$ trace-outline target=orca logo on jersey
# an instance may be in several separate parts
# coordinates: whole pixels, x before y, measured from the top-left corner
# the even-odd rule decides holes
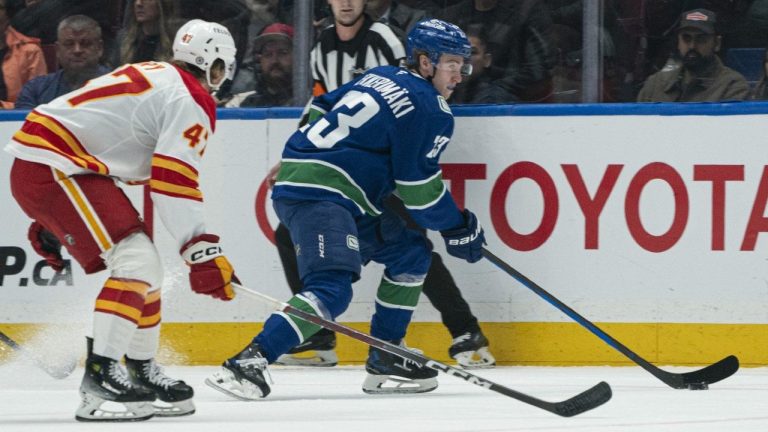
[[[477,239],[480,234],[481,229],[479,225],[478,226],[474,233],[457,239],[450,239],[448,242],[449,245],[453,246],[469,244],[470,243]]]
[[[352,235],[347,235],[346,239],[347,247],[352,250],[359,251],[359,243],[358,238]]]
[[[437,97],[439,106],[441,110],[447,113],[452,115],[452,112],[446,100],[443,96],[439,95]]]

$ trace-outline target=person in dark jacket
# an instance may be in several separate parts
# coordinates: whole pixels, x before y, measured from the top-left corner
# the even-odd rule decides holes
[[[711,11],[704,9],[695,9],[682,13],[677,30],[677,52],[666,67],[648,78],[642,88],[638,96],[638,102],[704,102],[745,100],[749,93],[749,85],[741,74],[723,65],[717,54],[721,47],[722,39],[716,29],[716,15]]]
[[[553,27],[549,8],[544,0],[519,0],[513,1],[491,0],[462,0],[454,5],[437,12],[436,17],[456,24],[463,29],[467,29],[471,24],[482,24],[490,36],[489,46],[494,58],[494,62],[490,70],[497,83],[513,94],[522,102],[553,102],[553,72],[557,59],[553,36]]]
[[[292,86],[292,51],[293,29],[290,25],[281,23],[273,23],[265,28],[255,40],[253,46],[253,51],[260,68],[260,73],[254,90],[236,94],[226,103],[225,107],[252,107],[275,106],[294,106]]]
[[[59,96],[81,87],[89,80],[109,72],[109,68],[98,63],[103,53],[103,43],[101,35],[101,29],[97,21],[85,15],[73,15],[62,20],[58,27],[58,39],[56,43],[57,60],[60,67],[58,71],[32,79],[23,85],[14,108],[21,109],[31,109],[43,103],[49,102]]]
[[[387,24],[402,33],[401,38],[404,41],[406,34],[420,21],[427,17],[426,11],[413,8],[394,0],[368,0],[366,4],[366,12],[375,20]]]
[[[754,100],[768,100],[768,49],[764,51],[763,70],[763,76],[751,92],[749,99]]]
[[[516,98],[493,80],[489,71],[493,63],[493,57],[488,47],[488,35],[482,24],[472,24],[465,31],[472,48],[471,56],[472,72],[457,88],[449,101],[450,104],[493,104],[515,102]]]

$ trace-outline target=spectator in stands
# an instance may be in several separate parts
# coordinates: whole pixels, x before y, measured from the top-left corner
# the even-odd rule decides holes
[[[39,38],[43,46],[55,44],[58,36],[58,23],[65,17],[78,14],[87,15],[100,23],[105,49],[109,54],[111,59],[117,60],[116,24],[119,20],[118,14],[122,17],[122,6],[126,0],[119,1],[89,0],[26,0],[26,6],[13,17],[12,24],[18,31],[28,36]],[[24,0],[11,0],[17,3],[25,3]],[[49,65],[49,71],[53,70],[53,65]]]
[[[757,84],[752,91],[750,95],[750,99],[755,100],[768,100],[768,49],[764,51],[763,70],[763,76]]]
[[[11,16],[9,12],[13,13],[13,9],[8,9],[9,0],[0,0],[0,30],[3,34],[0,38],[0,56],[2,56],[2,66],[0,70],[2,77],[0,81],[0,103],[4,109],[12,109],[22,87],[28,80],[46,73],[47,69],[39,39],[23,35],[10,25]]]
[[[59,22],[56,46],[57,59],[60,67],[58,71],[32,79],[23,86],[16,102],[16,109],[31,109],[43,103],[49,102],[59,96],[81,87],[89,80],[98,76],[108,73],[111,69],[98,63],[103,53],[103,44],[101,28],[96,20],[84,15],[72,15]]]
[[[129,0],[126,12],[124,27],[121,33],[120,61],[115,64],[134,63],[153,60],[158,61],[165,61],[172,58],[172,39],[175,29],[170,28],[169,20],[173,15],[172,1],[168,0]]]
[[[463,0],[436,13],[437,18],[454,23],[465,29],[471,24],[483,24],[490,38],[489,45],[494,61],[490,72],[500,85],[521,101],[528,102],[550,102],[553,94],[552,81],[552,73],[556,59],[556,52],[552,37],[552,22],[549,11],[543,0],[522,0],[514,1],[492,0]]]
[[[389,25],[399,31],[401,40],[405,40],[405,36],[411,30],[416,23],[422,20],[426,17],[426,11],[419,9],[414,9],[395,0],[368,0],[366,6],[367,13],[375,20]]]
[[[256,38],[253,45],[254,54],[260,66],[260,73],[255,90],[234,95],[224,106],[231,107],[290,106],[294,105],[293,101],[292,80],[292,53],[293,28],[287,24],[275,23],[264,28],[260,36]]]
[[[284,1],[276,0],[244,0],[248,12],[247,25],[244,30],[245,42],[238,45],[238,53],[243,52],[241,61],[238,65],[236,75],[227,89],[227,93],[221,92],[217,93],[225,102],[236,94],[251,91],[255,88],[259,65],[257,55],[254,55],[254,44],[257,38],[268,25],[278,22],[292,22],[292,10],[287,8]],[[325,2],[317,1],[317,5]]]
[[[677,42],[677,50],[673,59],[664,69],[652,75],[647,79],[638,96],[638,102],[695,102],[741,100],[748,98],[749,86],[743,76],[737,72],[723,65],[716,53],[720,50],[722,37],[718,34],[716,15],[708,9],[695,9],[682,13],[676,32]]]
[[[503,103],[515,101],[514,96],[492,80],[489,72],[493,62],[493,57],[488,48],[488,36],[482,24],[472,24],[465,31],[472,47],[471,57],[472,73],[461,82],[449,100],[450,104],[476,104]]]

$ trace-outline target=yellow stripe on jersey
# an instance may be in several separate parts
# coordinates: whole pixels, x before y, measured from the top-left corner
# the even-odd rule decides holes
[[[142,297],[146,297],[149,287],[148,283],[141,281],[132,281],[124,279],[120,279],[110,278],[105,282],[104,287],[122,291],[134,292],[138,294]],[[155,300],[159,297],[159,291],[156,291]],[[149,303],[149,297],[146,298],[145,303]]]
[[[152,167],[158,167],[170,170],[180,174],[186,177],[194,183],[198,183],[198,174],[189,167],[185,165],[168,159],[155,156],[152,159]]]
[[[107,251],[113,246],[110,238],[97,216],[91,210],[86,199],[73,181],[62,172],[55,170],[59,182],[63,187],[70,200],[74,205],[86,224],[88,228],[101,247],[101,251]]]
[[[46,140],[36,135],[32,135],[27,133],[22,130],[19,130],[13,135],[13,139],[17,140],[25,144],[31,144],[42,147],[66,157],[79,166],[88,169],[87,163],[83,160],[72,155],[64,152]]]
[[[150,188],[154,191],[162,192],[177,196],[192,198],[198,200],[202,200],[202,192],[195,188],[179,186],[174,184],[157,180],[150,180]]]
[[[97,300],[95,304],[95,310],[101,312],[111,312],[126,317],[135,323],[138,323],[141,317],[141,309],[136,309],[135,307],[114,301],[106,300]]]
[[[33,110],[26,118],[27,121],[39,124],[65,142],[76,157],[80,158],[97,167],[97,172],[101,174],[107,174],[108,170],[106,166],[84,150],[78,140],[67,130],[56,122],[49,118],[41,115]]]

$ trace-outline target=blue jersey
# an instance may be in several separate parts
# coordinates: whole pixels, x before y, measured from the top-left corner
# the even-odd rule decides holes
[[[460,212],[443,182],[438,158],[452,137],[454,119],[447,102],[426,79],[406,69],[390,66],[372,68],[359,78],[314,100],[311,108],[325,115],[304,126],[290,137],[283,151],[281,165],[272,194],[273,199],[318,200],[335,202],[347,208],[355,215],[379,216],[383,210],[382,200],[396,190],[416,222],[427,229],[442,230],[458,227],[464,223]]]

